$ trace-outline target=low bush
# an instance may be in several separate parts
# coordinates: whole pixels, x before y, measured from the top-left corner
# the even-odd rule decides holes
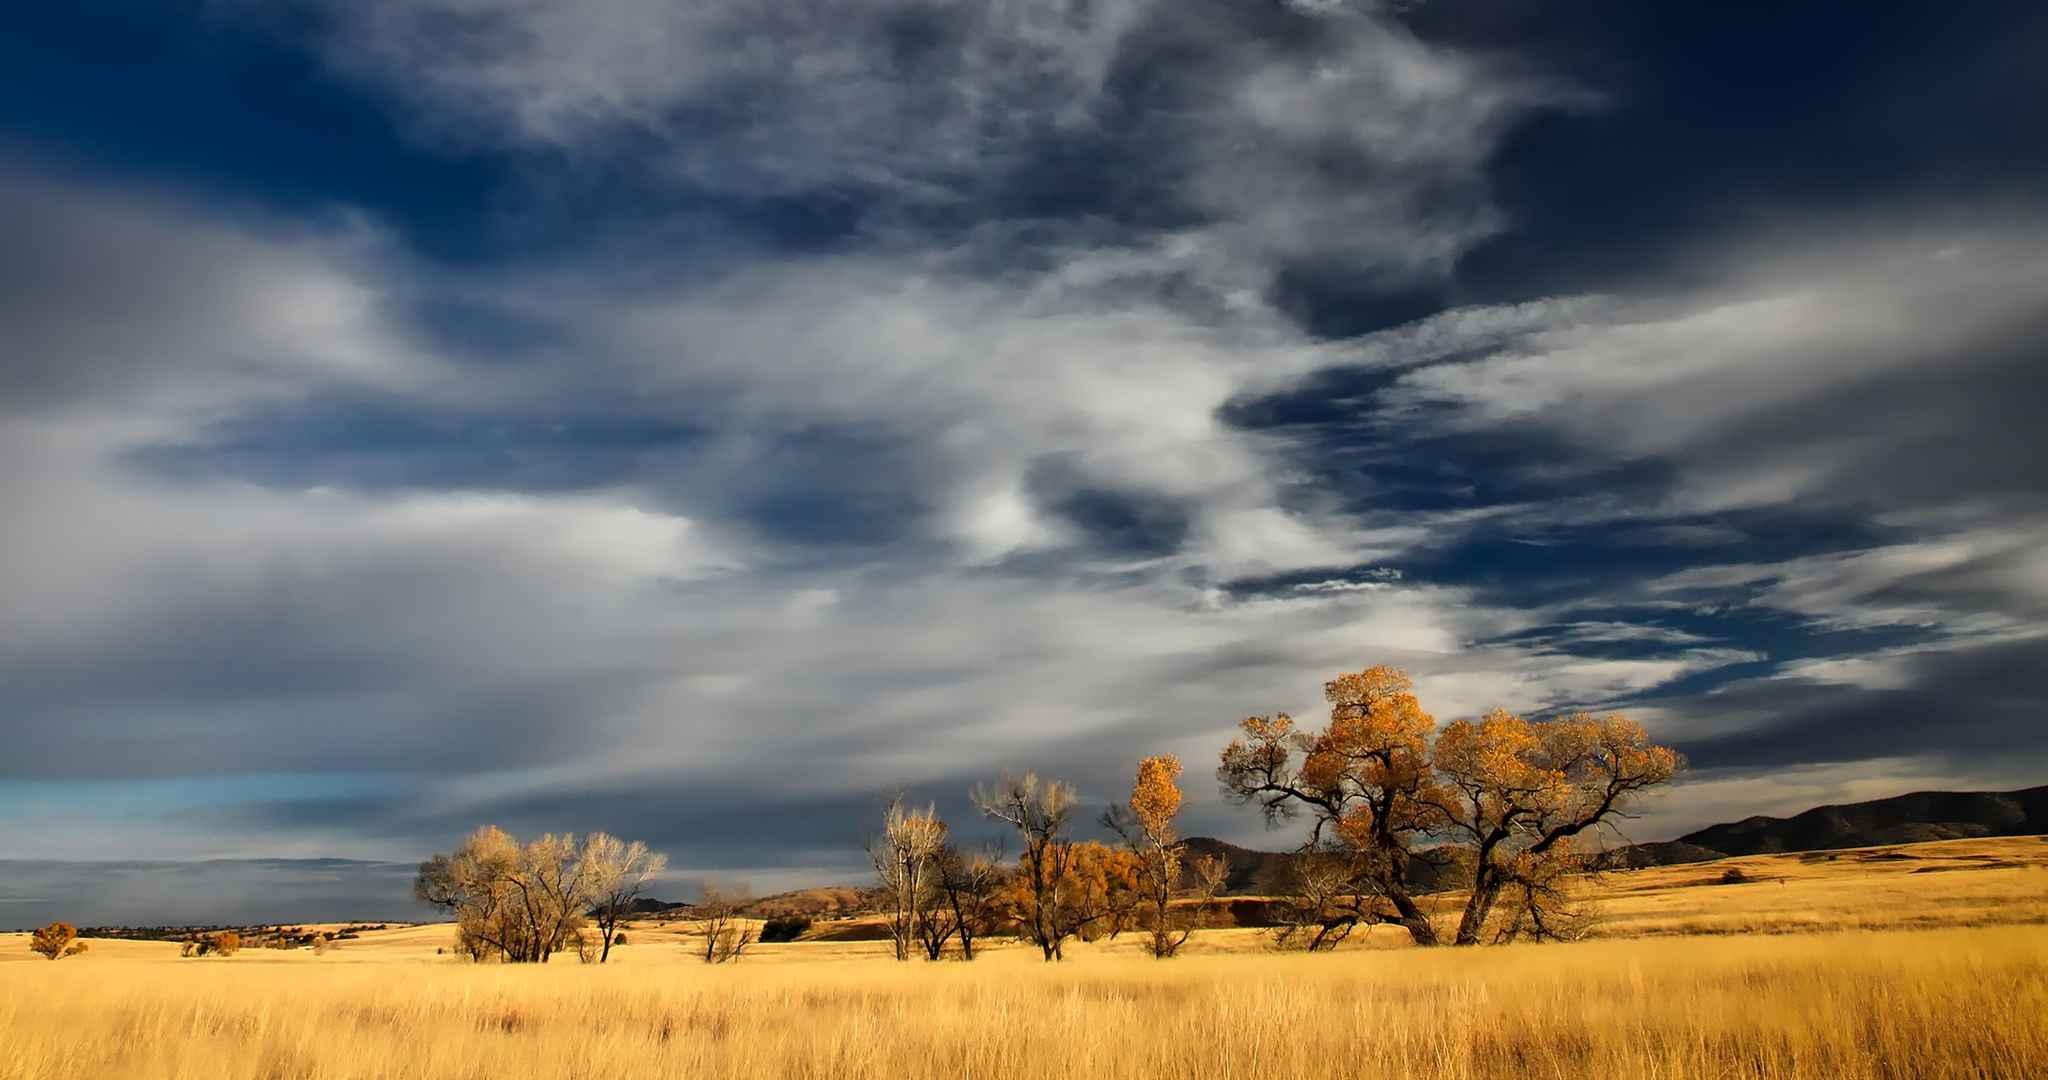
[[[53,961],[83,950],[83,944],[75,942],[77,931],[70,923],[54,922],[47,926],[34,930],[29,941],[31,950]]]
[[[764,923],[759,940],[765,943],[787,942],[797,940],[812,927],[812,921],[808,916],[792,914],[769,919]]]
[[[210,955],[231,956],[240,950],[243,943],[240,934],[235,931],[229,930],[206,934],[186,941],[181,946],[180,955],[184,957],[202,957]]]

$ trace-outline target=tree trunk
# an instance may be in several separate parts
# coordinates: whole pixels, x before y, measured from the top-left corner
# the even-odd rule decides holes
[[[1497,877],[1486,872],[1483,865],[1480,872],[1476,874],[1471,895],[1462,916],[1454,944],[1461,946],[1478,944],[1482,930],[1499,895],[1501,884]]]
[[[1428,916],[1403,889],[1390,889],[1389,897],[1400,916],[1399,923],[1408,930],[1414,943],[1421,946],[1436,946],[1439,942],[1435,928]]]
[[[942,879],[942,884],[946,885],[947,900],[954,914],[956,929],[961,941],[964,962],[974,960],[973,945],[973,934],[961,905],[959,892],[947,879]]]

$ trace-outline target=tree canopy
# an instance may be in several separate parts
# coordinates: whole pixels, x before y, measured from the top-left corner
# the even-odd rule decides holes
[[[1229,797],[1256,806],[1273,822],[1308,815],[1312,826],[1304,850],[1320,857],[1319,866],[1342,865],[1348,903],[1331,918],[1400,924],[1421,944],[1437,944],[1437,929],[1414,896],[1416,863],[1468,866],[1472,887],[1454,937],[1458,944],[1479,943],[1504,893],[1514,897],[1515,926],[1501,931],[1546,933],[1542,907],[1562,877],[1580,867],[1580,835],[1625,815],[1635,796],[1668,782],[1684,765],[1678,753],[1651,742],[1641,725],[1622,716],[1579,713],[1536,722],[1496,709],[1478,721],[1458,720],[1441,727],[1422,706],[1405,672],[1383,665],[1339,676],[1324,685],[1331,718],[1321,730],[1302,730],[1285,714],[1246,717],[1236,738],[1221,752],[1217,775]]]

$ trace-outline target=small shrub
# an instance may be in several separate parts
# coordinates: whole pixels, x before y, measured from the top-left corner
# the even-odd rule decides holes
[[[615,934],[612,940],[613,947],[627,945],[627,936],[623,931]]]
[[[1747,874],[1739,867],[1730,867],[1724,871],[1719,880],[1721,884],[1737,884],[1748,883],[1754,880],[1751,876]]]
[[[186,940],[182,945],[180,955],[184,957],[202,957],[210,955],[231,956],[240,950],[243,944],[240,934],[235,931],[229,930],[201,935],[195,938]]]
[[[53,961],[67,955],[72,955],[71,947],[77,936],[77,929],[70,924],[59,921],[33,931],[30,941],[31,950]]]
[[[762,943],[771,943],[795,941],[812,927],[812,919],[802,915],[793,914],[768,919],[763,925],[759,939]]]

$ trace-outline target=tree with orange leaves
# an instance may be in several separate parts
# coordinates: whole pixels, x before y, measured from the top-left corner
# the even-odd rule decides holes
[[[1330,681],[1324,691],[1331,708],[1329,725],[1321,731],[1297,731],[1289,715],[1253,716],[1241,722],[1242,735],[1222,752],[1218,775],[1228,796],[1240,803],[1257,803],[1270,824],[1309,813],[1313,826],[1304,850],[1337,850],[1348,856],[1352,876],[1367,895],[1385,900],[1393,911],[1372,910],[1371,920],[1402,924],[1418,944],[1437,944],[1435,928],[1407,885],[1417,849],[1434,824],[1428,745],[1434,721],[1422,708],[1405,673],[1389,667],[1376,667]]]
[[[70,924],[59,921],[34,930],[30,939],[30,949],[52,961],[86,951],[85,943],[77,940],[77,929]]]
[[[1447,831],[1474,853],[1472,888],[1457,933],[1457,944],[1476,944],[1504,888],[1520,887],[1525,901],[1544,894],[1539,887],[1578,867],[1577,836],[1625,812],[1626,803],[1637,793],[1667,783],[1683,765],[1677,752],[1651,743],[1641,725],[1616,714],[1597,718],[1582,712],[1545,722],[1532,722],[1497,708],[1476,723],[1460,719],[1437,735],[1433,763],[1440,780],[1429,793]]]
[[[1477,723],[1458,720],[1434,735],[1436,722],[1422,707],[1405,672],[1382,666],[1335,678],[1324,687],[1331,709],[1329,725],[1319,731],[1298,731],[1288,715],[1251,716],[1221,755],[1218,777],[1234,801],[1258,804],[1270,822],[1309,813],[1313,827],[1303,850],[1342,856],[1356,906],[1349,918],[1402,925],[1417,944],[1437,944],[1437,930],[1416,898],[1412,882],[1418,862],[1455,860],[1472,866],[1473,886],[1456,933],[1457,944],[1477,944],[1504,891],[1515,895],[1518,928],[1532,905],[1556,894],[1560,879],[1576,868],[1576,837],[1623,815],[1637,794],[1668,782],[1684,764],[1673,750],[1652,744],[1640,725],[1619,716],[1596,718],[1582,714],[1537,723],[1497,710]],[[1531,932],[1542,932],[1543,920],[1535,918]]]
[[[1095,841],[1078,841],[1067,865],[1067,884],[1064,892],[1073,907],[1072,921],[1079,939],[1090,942],[1106,937],[1111,939],[1135,925],[1142,895],[1142,867],[1138,858],[1130,852]]]
[[[1160,959],[1172,957],[1184,945],[1223,882],[1225,869],[1220,859],[1204,856],[1190,868],[1185,862],[1181,837],[1173,824],[1184,798],[1176,781],[1183,768],[1174,755],[1158,755],[1141,760],[1127,805],[1112,806],[1101,821],[1123,839],[1137,871],[1137,889],[1149,916],[1148,952]],[[1185,870],[1193,870],[1196,897],[1193,905],[1174,911],[1172,902]]]
[[[1007,903],[1024,936],[1040,947],[1046,961],[1062,960],[1065,940],[1075,937],[1091,940],[1105,932],[1118,932],[1135,907],[1136,866],[1128,854],[1094,842],[1075,842],[1069,834],[1076,797],[1072,786],[1026,773],[1020,776],[1004,775],[994,787],[977,788],[971,797],[984,815],[1015,828],[1023,844],[1015,874],[1009,880]]]

